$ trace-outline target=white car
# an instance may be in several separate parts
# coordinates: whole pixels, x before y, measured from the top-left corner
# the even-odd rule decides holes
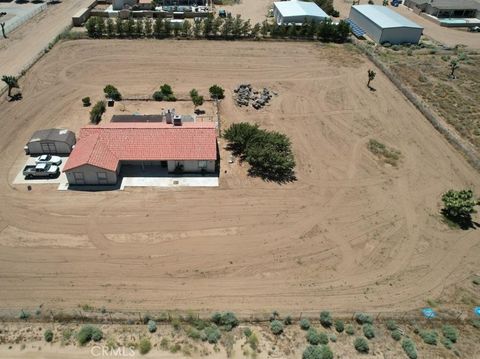
[[[62,163],[62,159],[58,156],[46,155],[42,155],[38,157],[37,157],[35,161],[36,164],[48,164],[59,165]]]

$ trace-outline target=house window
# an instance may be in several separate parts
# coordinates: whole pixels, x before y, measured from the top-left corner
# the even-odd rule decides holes
[[[97,179],[100,185],[101,184],[106,184],[108,182],[107,178],[107,174],[104,172],[97,172]]]
[[[207,161],[203,160],[202,161],[198,161],[198,168],[202,169],[206,169],[207,167]]]
[[[84,174],[81,172],[74,172],[73,175],[74,179],[76,184],[84,184],[85,182],[84,178]]]

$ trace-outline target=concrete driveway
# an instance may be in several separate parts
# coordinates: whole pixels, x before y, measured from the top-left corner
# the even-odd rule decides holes
[[[55,178],[41,178],[25,179],[23,172],[23,168],[28,165],[34,165],[36,156],[34,157],[27,157],[24,165],[14,179],[12,184],[16,185],[23,184],[31,185],[42,184],[57,184],[64,185],[68,183],[65,173],[62,172],[63,168],[68,157],[62,157],[62,162],[60,166],[59,165],[60,171],[60,175]]]

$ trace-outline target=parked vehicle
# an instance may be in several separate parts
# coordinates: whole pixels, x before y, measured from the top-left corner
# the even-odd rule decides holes
[[[46,177],[51,178],[57,177],[59,174],[59,167],[55,165],[48,163],[41,163],[36,165],[27,165],[23,170],[23,175],[28,179],[37,177],[38,178],[42,178]]]
[[[62,159],[58,156],[48,155],[42,155],[38,157],[37,157],[35,161],[36,164],[44,163],[48,163],[53,164],[58,166],[59,165],[62,163]]]

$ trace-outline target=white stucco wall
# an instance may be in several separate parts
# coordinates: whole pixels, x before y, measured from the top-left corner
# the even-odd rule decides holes
[[[117,176],[118,170],[115,172],[105,170],[94,166],[88,165],[84,165],[73,169],[66,172],[67,179],[69,184],[78,185],[84,184],[88,185],[109,184],[117,184]],[[106,183],[99,183],[97,173],[105,173],[107,178]],[[75,173],[82,173],[84,178],[84,183],[80,182],[75,179]]]
[[[186,173],[200,173],[202,169],[198,166],[199,162],[200,161],[193,160],[195,161],[168,161],[168,171],[170,172],[174,172],[177,162],[182,164],[183,166],[183,171]],[[206,172],[211,173],[215,172],[215,161],[206,161],[207,163],[207,167],[205,168]]]

